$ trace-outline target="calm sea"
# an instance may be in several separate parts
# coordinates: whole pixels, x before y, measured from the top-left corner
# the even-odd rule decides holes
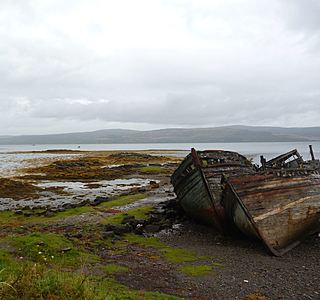
[[[35,145],[0,145],[0,152],[38,151],[41,150],[60,149],[77,150],[152,150],[156,149],[163,150],[184,150],[187,152],[179,152],[182,157],[193,147],[198,150],[202,150],[217,149],[235,151],[253,157],[255,161],[258,161],[260,155],[264,155],[268,159],[296,148],[306,160],[310,158],[309,148],[308,145],[312,143],[316,158],[320,158],[320,142],[260,142],[258,143],[181,143],[173,144],[175,143],[145,144],[80,144],[74,145],[65,144]]]

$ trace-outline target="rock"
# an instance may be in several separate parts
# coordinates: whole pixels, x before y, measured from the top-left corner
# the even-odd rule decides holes
[[[99,196],[95,198],[93,202],[90,203],[91,206],[96,206],[102,203],[110,200],[111,199],[107,197],[103,197]]]
[[[124,224],[130,223],[129,224],[136,219],[134,218],[136,217],[129,215],[128,215],[124,217],[121,223]]]
[[[23,213],[23,211],[21,210],[17,210],[13,213],[17,215],[22,215]]]
[[[157,181],[151,180],[149,183],[152,189],[159,188],[160,187],[159,183],[155,182]]]
[[[70,251],[73,249],[70,247],[68,247],[61,250],[64,254],[65,253]]]
[[[166,211],[166,215],[167,217],[171,217],[174,218],[177,214],[177,212],[175,210],[171,209]]]
[[[130,224],[123,224],[125,225],[120,224],[122,225],[117,225],[115,229],[114,228],[114,233],[120,235],[131,232],[133,230],[132,226],[128,225]]]
[[[164,220],[163,220],[157,225],[161,226],[161,230],[162,229],[172,228],[172,226],[174,222],[174,220],[166,219]]]
[[[89,204],[91,202],[87,199],[86,199],[82,201],[78,204],[78,207],[85,206]]]
[[[115,234],[114,231],[107,231],[102,233],[102,237],[105,239],[112,237],[114,237]]]
[[[72,203],[66,203],[61,206],[65,209],[70,209],[75,208],[78,206],[76,204]]]
[[[44,216],[49,217],[53,217],[51,216],[55,215],[55,212],[51,210],[47,210],[44,214]]]
[[[82,238],[83,236],[83,234],[81,233],[75,233],[77,234],[73,234],[72,237],[75,238]]]
[[[29,217],[34,215],[34,213],[30,211],[27,211],[23,213],[25,215],[23,216]]]
[[[115,233],[113,234],[120,235],[133,231],[133,227],[131,225],[127,224],[114,225],[112,224],[106,224],[104,228],[106,233],[107,232],[111,231]]]
[[[153,224],[149,224],[144,227],[144,231],[148,233],[155,233],[160,231],[161,229],[162,228],[158,225]]]

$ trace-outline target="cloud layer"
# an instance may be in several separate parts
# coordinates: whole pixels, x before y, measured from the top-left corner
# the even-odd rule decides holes
[[[13,1],[5,0],[0,2],[0,129],[0,134],[42,133],[93,130],[103,128],[123,128],[146,129],[177,126],[181,127],[226,125],[231,124],[296,126],[318,126],[320,117],[320,6],[319,1],[280,0],[235,0],[219,1],[199,0],[75,1],[43,1],[35,0]]]

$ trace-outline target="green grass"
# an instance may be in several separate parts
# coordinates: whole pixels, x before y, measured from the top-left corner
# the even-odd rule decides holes
[[[48,264],[69,267],[78,267],[80,264],[91,263],[99,261],[99,257],[85,252],[75,247],[72,242],[71,242],[61,235],[50,233],[45,234],[43,233],[33,233],[28,235],[6,238],[6,241],[15,248],[14,254],[25,259]]]
[[[41,218],[41,220],[58,220],[67,217],[75,215],[79,215],[81,214],[93,212],[95,211],[94,207],[90,206],[81,206],[83,207],[79,207],[68,209],[67,210],[62,212],[58,212],[54,215],[51,217],[40,217],[37,219]]]
[[[16,273],[19,269],[19,261],[12,256],[8,251],[2,250],[0,248],[0,282],[6,282],[7,278],[11,275],[9,274]],[[1,296],[0,298],[1,300]]]
[[[67,211],[59,212],[55,213],[54,215],[49,217],[45,216],[31,216],[27,217],[23,215],[17,215],[13,212],[7,211],[0,212],[0,225],[12,226],[16,228],[25,223],[31,224],[40,223],[44,223],[53,221],[57,221],[64,218],[76,215],[79,215],[87,213],[92,213],[96,212],[99,207],[110,208],[117,206],[123,206],[137,201],[145,198],[145,194],[137,193],[139,194],[126,195],[117,197],[112,200],[105,202],[101,203],[98,207],[86,206],[78,207],[65,210]],[[139,211],[133,211],[133,213],[137,213],[137,219],[139,215]],[[32,212],[39,212],[42,210],[32,210]],[[141,210],[141,215],[143,215],[143,210]]]
[[[167,170],[159,166],[146,166],[139,169],[140,174],[141,173],[166,173],[167,171]]]
[[[66,217],[83,214],[84,213],[94,212],[95,210],[93,207],[89,206],[82,206],[84,207],[79,207],[66,210],[67,211],[59,212],[55,213],[53,216],[41,216],[33,215],[31,216],[17,215],[13,212],[0,212],[0,225],[4,225],[17,227],[25,223],[31,224],[40,223],[44,223],[53,221],[57,221]],[[41,211],[39,210],[32,210],[32,212]],[[27,210],[23,211],[27,213]]]
[[[129,270],[129,268],[128,267],[116,264],[108,264],[101,267],[101,269],[105,272],[109,274],[117,273],[122,272],[128,272]]]
[[[178,263],[194,261],[201,260],[205,260],[210,257],[199,256],[192,252],[181,248],[177,248],[171,247],[167,245],[162,242],[157,238],[153,237],[148,237],[148,238],[141,236],[132,234],[128,234],[123,237],[129,241],[129,242],[134,243],[147,247],[152,247],[158,249],[164,256],[169,262]]]
[[[139,299],[144,300],[142,299],[159,300],[177,300],[181,299],[181,298],[156,292],[149,292],[133,290],[125,286],[110,278],[105,278],[100,284],[100,291],[104,291],[106,298],[102,299],[111,300],[135,300]]]
[[[178,269],[182,272],[190,276],[204,276],[208,274],[209,272],[218,267],[222,267],[223,265],[218,263],[214,263],[210,265],[204,265],[196,266],[190,265],[182,266]]]
[[[124,213],[119,213],[115,214],[112,216],[108,217],[101,222],[103,224],[115,224],[113,225],[121,224],[122,220],[128,215],[133,216],[137,219],[146,219],[146,216],[147,218],[149,212],[153,209],[153,206],[148,205],[146,206],[140,207],[131,209]]]
[[[103,277],[93,276],[89,276],[79,272],[64,272],[60,270],[50,269],[41,264],[37,264],[27,265],[25,264],[20,266],[19,272],[13,274],[0,284],[0,297],[2,300],[17,299],[21,300],[34,299],[68,299],[73,300],[77,299],[110,300],[120,300],[125,299],[132,300],[136,299],[173,300],[181,299],[177,297],[155,292],[149,292],[133,290],[119,283],[108,276]]]
[[[100,207],[110,208],[118,206],[122,206],[133,203],[137,201],[145,198],[145,196],[146,195],[138,193],[140,194],[136,194],[121,196],[117,197],[114,199],[100,204]]]
[[[4,211],[0,212],[0,226],[2,226],[6,225],[6,226],[10,225],[14,225],[19,226],[24,217],[22,216],[15,215],[13,212],[9,211]]]

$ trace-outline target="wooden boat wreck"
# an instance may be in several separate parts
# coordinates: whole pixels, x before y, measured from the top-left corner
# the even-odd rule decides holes
[[[269,161],[262,159],[263,164],[259,169],[254,167],[245,157],[235,152],[223,151],[196,151],[192,149],[191,153],[184,160],[172,176],[171,180],[181,204],[187,214],[199,220],[212,224],[223,233],[234,226],[247,235],[260,239],[273,254],[278,256],[282,255],[300,243],[304,237],[320,229],[320,186],[319,163],[313,156],[311,161],[304,161],[297,151],[293,150]]]
[[[311,160],[305,161],[296,149],[294,149],[286,153],[280,155],[267,161],[265,159],[263,156],[260,156],[260,160],[261,164],[260,170],[265,171],[263,170],[274,169],[290,169],[297,168],[311,170],[320,170],[320,162],[317,158],[316,160],[314,154],[312,147],[312,145],[309,145],[310,150]]]
[[[192,149],[190,154],[186,157],[172,176],[171,179],[176,194],[180,200],[180,204],[188,215],[202,222],[213,225],[221,232],[225,232],[227,224],[224,209],[221,204],[222,194],[223,191],[221,183],[222,176],[231,175],[252,174],[256,171],[249,160],[243,156],[235,152],[218,150],[200,151]]]
[[[281,255],[298,245],[305,236],[317,230],[319,226],[320,208],[320,176],[317,171],[296,170],[294,171],[282,170],[280,171],[270,171],[251,175],[230,177],[225,179],[225,188],[222,202],[230,220],[243,232],[248,235],[261,239],[270,251],[277,256]]]

